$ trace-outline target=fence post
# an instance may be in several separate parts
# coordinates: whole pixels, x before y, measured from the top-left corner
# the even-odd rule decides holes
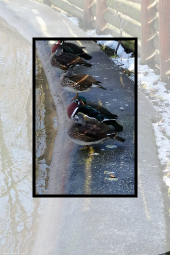
[[[92,22],[93,16],[90,11],[90,7],[94,4],[94,0],[83,0],[83,8],[84,12],[83,23],[83,27],[86,31],[86,29],[91,29],[92,27],[91,20]]]
[[[163,0],[159,1],[158,9],[159,13],[159,33],[160,51],[160,71],[161,81],[166,82],[169,80],[170,76],[170,71],[169,69],[168,71],[168,66],[170,70],[170,44],[169,26],[169,22],[170,16],[169,18],[170,12],[170,1],[168,0]]]
[[[106,28],[107,24],[107,23],[104,18],[104,15],[107,10],[106,0],[97,0],[96,5],[96,33],[99,34]]]
[[[143,0],[145,1],[141,1],[141,44],[141,64],[147,63],[148,64],[154,64],[153,58],[155,53],[155,50],[153,44],[153,40],[156,35],[156,32],[153,25],[156,14],[157,13],[156,8],[156,0],[155,2],[152,0]]]

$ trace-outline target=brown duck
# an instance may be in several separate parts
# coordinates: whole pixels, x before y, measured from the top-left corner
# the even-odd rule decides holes
[[[97,144],[101,142],[108,137],[109,138],[114,139],[118,141],[123,142],[125,141],[125,139],[117,135],[109,126],[102,122],[100,122],[96,120],[91,120],[87,122],[84,119],[83,115],[82,114],[78,114],[74,116],[74,122],[68,127],[67,132],[68,135],[71,140],[75,143],[81,145],[86,145]]]
[[[79,56],[75,55],[76,54],[68,53],[63,51],[62,45],[58,44],[55,52],[51,54],[50,58],[50,62],[51,66],[64,70],[66,70],[70,67],[76,66],[77,65],[81,65],[89,67],[93,66],[92,65],[88,63]]]
[[[78,93],[82,92],[86,92],[90,90],[92,89],[90,88],[100,88],[106,90],[106,88],[105,88],[100,84],[101,82],[96,80],[91,76],[87,74],[75,74],[72,69],[73,68],[69,68],[67,72],[62,74],[60,77],[60,82],[62,87],[67,91],[77,93],[76,97],[74,98],[78,98]]]

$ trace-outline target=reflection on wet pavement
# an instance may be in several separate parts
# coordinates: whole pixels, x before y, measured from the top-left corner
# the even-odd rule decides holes
[[[49,180],[49,168],[52,157],[54,141],[56,136],[57,130],[57,122],[56,111],[50,91],[48,85],[45,74],[42,67],[38,57],[36,57],[36,194],[42,194],[47,193],[47,191]]]
[[[0,91],[0,170],[0,190],[1,194],[0,199],[0,246],[1,253],[12,254],[18,252],[29,252],[33,244],[35,231],[38,225],[40,215],[42,207],[43,199],[33,199],[32,196],[32,114],[32,46],[13,29],[10,28],[3,19],[0,19],[1,26],[0,37],[0,68],[1,72]]]

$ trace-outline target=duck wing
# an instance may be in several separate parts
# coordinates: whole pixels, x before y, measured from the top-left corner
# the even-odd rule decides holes
[[[86,115],[92,118],[94,118],[98,120],[99,121],[103,121],[104,117],[101,113],[92,107],[88,105],[80,105],[78,108],[78,112],[84,113]]]
[[[67,61],[67,64],[72,65],[73,65],[73,66],[77,64],[82,65],[89,67],[93,66],[91,65],[93,64],[88,63],[79,56],[76,55],[71,53],[66,53],[64,52],[63,54],[58,57],[60,57],[60,61],[62,61],[62,59]]]
[[[64,44],[62,46],[64,52],[75,54],[73,50],[74,49],[72,49],[68,46]]]
[[[94,125],[87,123],[89,124],[87,124],[83,126],[79,126],[78,128],[78,132],[87,136],[100,139],[108,137],[107,136],[107,135],[101,128],[96,125]]]
[[[101,83],[102,82],[98,81],[91,76],[87,74],[83,74],[79,73],[80,74],[75,74],[77,75],[73,76],[76,82],[76,78],[77,80],[81,80],[81,82],[85,82],[84,81],[91,83],[89,84],[96,84],[97,85]]]
[[[118,141],[122,142],[126,141],[125,139],[117,135],[117,133],[115,133],[115,130],[113,130],[108,126],[104,123],[102,122],[98,122],[96,125],[96,126],[105,132],[106,136],[112,139],[118,140]]]
[[[81,84],[79,85],[83,85],[85,84],[89,87],[93,84],[97,84],[101,82],[95,80],[94,78],[87,74],[77,74],[73,76],[70,78],[70,79],[75,82]]]
[[[80,47],[77,45],[73,43],[68,42],[64,42],[63,45],[63,47],[67,47],[71,49],[73,49],[71,50],[75,53],[73,54],[79,54],[84,53],[84,52],[81,47]]]
[[[66,42],[68,43],[64,42],[63,42],[62,46],[64,47],[68,47],[66,48],[62,48],[66,50],[66,52],[74,53],[74,54],[78,55],[87,60],[89,60],[93,57],[89,55],[82,50],[86,48],[87,47],[80,47],[77,45],[72,43]],[[71,52],[70,50],[71,48]]]
[[[77,56],[73,54],[69,53],[65,53],[63,52],[60,56],[56,56],[56,60],[60,63],[64,65],[75,65],[78,60],[79,62],[80,57]]]
[[[112,113],[105,108],[97,104],[92,103],[88,103],[88,105],[100,112],[103,116],[104,115],[105,118],[112,119],[117,119],[118,117],[118,116]]]
[[[81,87],[88,88],[92,86],[92,83],[88,80],[88,76],[90,75],[82,74],[77,74],[71,77],[69,77],[69,79],[75,82],[81,86]]]

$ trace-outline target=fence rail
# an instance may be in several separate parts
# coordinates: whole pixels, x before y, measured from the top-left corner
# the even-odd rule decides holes
[[[169,29],[170,25],[170,0],[128,0],[130,1],[124,0],[43,0],[47,4],[51,4],[82,20],[84,29],[96,29],[97,34],[104,34],[109,33],[116,37],[138,37],[138,51],[141,57],[141,63],[145,64],[145,63],[152,67],[160,68],[161,80],[167,82],[170,78],[170,33]]]

